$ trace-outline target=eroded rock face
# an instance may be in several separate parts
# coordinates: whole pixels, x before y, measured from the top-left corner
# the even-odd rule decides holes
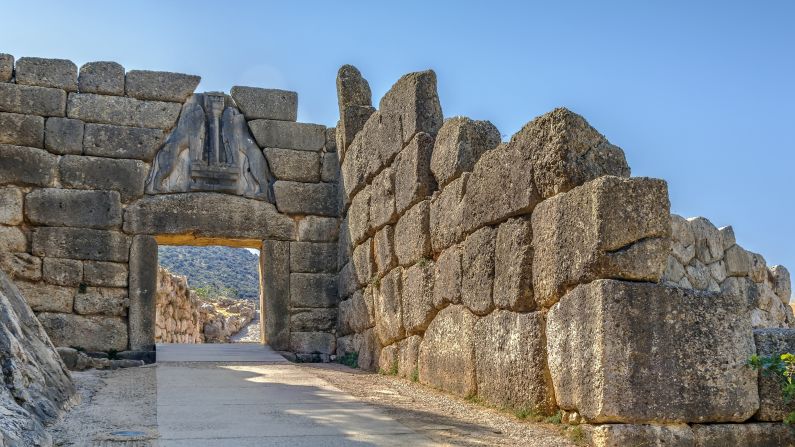
[[[41,426],[58,417],[61,412],[71,405],[75,390],[68,372],[60,357],[33,313],[18,290],[4,273],[0,270],[0,364],[4,379],[0,392],[0,445],[51,445],[51,439]]]

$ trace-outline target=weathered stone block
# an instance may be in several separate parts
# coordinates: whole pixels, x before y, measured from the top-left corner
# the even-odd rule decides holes
[[[668,447],[695,447],[693,430],[687,424],[657,425],[627,424],[604,424],[606,425],[584,426],[590,442],[594,447],[652,446],[657,445]]]
[[[65,116],[66,110],[67,95],[64,90],[7,83],[0,83],[0,111],[7,112],[45,116],[52,116],[61,117]]]
[[[541,312],[519,313],[502,310],[497,310],[478,320],[475,325],[474,339],[477,376],[477,392],[479,396],[490,403],[505,407],[535,411],[542,414],[552,411],[555,406],[552,382],[547,372],[544,316]]]
[[[393,163],[395,190],[395,205],[397,213],[401,214],[410,207],[429,196],[436,188],[436,183],[430,168],[431,157],[434,146],[433,137],[425,133],[418,133],[398,155]]]
[[[174,102],[152,101],[147,101],[126,97],[99,95],[87,93],[73,93],[69,95],[67,106],[67,116],[79,119],[86,122],[161,129],[166,130],[174,127],[182,106]]]
[[[15,79],[17,84],[56,88],[72,92],[77,91],[77,68],[75,64],[69,60],[59,59],[48,59],[32,57],[22,57],[16,62],[15,73]]]
[[[57,312],[72,313],[73,301],[75,292],[75,288],[57,286],[41,282],[37,283],[32,283],[24,281],[17,281],[16,284],[26,301],[33,311],[38,312]]]
[[[751,270],[751,254],[738,245],[734,245],[725,251],[725,265],[728,276],[744,277],[749,275]]]
[[[395,254],[400,265],[407,266],[419,261],[430,257],[431,251],[430,231],[429,227],[430,223],[430,203],[427,199],[415,205],[404,214],[400,218],[395,226]]]
[[[290,332],[290,351],[297,353],[314,353],[331,355],[335,353],[335,337],[333,334],[321,332]]]
[[[277,179],[302,182],[316,182],[320,181],[320,154],[315,152],[289,149],[265,148],[264,152],[272,173]]]
[[[342,220],[340,222],[338,240],[338,267],[341,269],[349,260],[352,254],[353,246],[350,234],[350,230],[348,222],[348,215]]]
[[[723,240],[719,230],[707,219],[703,217],[696,217],[687,220],[694,234],[695,244],[695,253],[697,258],[706,265],[717,261],[723,258],[724,253]]]
[[[13,113],[0,113],[0,144],[12,144],[22,146],[42,148],[44,144],[44,118],[38,116]]]
[[[672,253],[683,266],[688,265],[695,256],[695,237],[689,222],[685,219],[677,215],[671,214],[672,238]]]
[[[402,291],[402,268],[397,267],[384,276],[377,285],[378,290],[374,292],[375,322],[375,330],[381,345],[388,345],[404,337],[405,333],[405,329],[403,323],[401,299]]]
[[[399,116],[401,123],[403,142],[407,144],[416,133],[425,132],[431,135],[436,135],[443,122],[443,117],[436,86],[436,74],[431,70],[412,73],[402,76],[384,96],[380,102],[379,109],[382,114]]]
[[[18,253],[0,252],[0,269],[9,275],[13,279],[22,279],[32,281],[37,281],[41,279],[42,273],[42,266],[41,258],[36,257],[26,253]]]
[[[353,105],[358,106],[368,106],[372,105],[371,98],[371,90],[368,82],[363,77],[358,69],[351,65],[347,64],[340,67],[337,74],[336,83],[338,103],[341,112],[346,107]]]
[[[0,53],[0,82],[10,82],[13,75],[14,58],[11,54]]]
[[[501,140],[500,133],[494,125],[487,121],[475,121],[465,117],[455,117],[445,121],[439,131],[433,149],[433,153],[430,163],[431,170],[440,187],[459,177],[462,173],[472,171],[476,162],[483,153],[497,146]]]
[[[337,216],[338,212],[336,196],[336,185],[325,183],[303,183],[287,181],[278,181],[274,183],[274,193],[277,207],[280,212],[291,214],[311,214],[325,216]]]
[[[341,162],[345,159],[347,150],[353,141],[355,136],[363,129],[366,123],[376,111],[374,107],[370,106],[346,106],[340,115],[341,119],[338,123],[337,144]]]
[[[341,267],[338,276],[338,287],[339,297],[344,299],[350,296],[361,287],[356,275],[352,262],[348,262]]]
[[[377,232],[373,239],[373,252],[377,275],[379,278],[398,264],[395,253],[394,238],[394,226],[387,225]]]
[[[128,268],[127,264],[121,263],[94,261],[83,261],[83,267],[84,281],[87,285],[109,287],[127,287],[128,283]]]
[[[695,441],[694,447],[722,447],[726,446],[741,447],[775,447],[795,445],[795,432],[787,425],[780,423],[745,423],[743,424],[712,424],[706,425],[696,424],[692,425]]]
[[[578,284],[602,278],[657,282],[664,271],[670,247],[670,217],[666,183],[661,180],[645,178],[626,178],[605,176],[543,202],[535,209],[532,218],[534,255],[532,269],[534,290],[536,303],[545,307],[554,304],[559,297]]]
[[[783,421],[788,413],[795,410],[792,403],[785,402],[781,389],[782,384],[780,376],[774,374],[760,373],[758,377],[758,384],[760,404],[759,411],[755,414],[754,419],[764,421]],[[795,353],[795,329],[781,328],[754,330],[754,337],[756,348],[756,354],[761,357],[773,357],[777,358],[783,353]]]
[[[0,251],[11,252],[25,252],[28,250],[27,237],[25,233],[18,227],[12,227],[0,226]]]
[[[127,325],[122,317],[86,316],[70,314],[41,312],[37,316],[40,322],[45,329],[54,345],[59,346],[79,346],[89,351],[100,351],[114,349],[118,351],[126,350],[128,345]]]
[[[530,156],[532,161],[532,175],[535,186],[543,198],[548,198],[571,189],[598,177],[608,175],[627,177],[631,174],[623,152],[619,147],[611,144],[582,117],[564,108],[558,108],[529,122],[511,140],[510,145],[518,147],[519,151]]]
[[[124,262],[128,261],[130,242],[128,236],[122,233],[114,231],[60,227],[39,227],[33,231],[32,253],[38,256],[68,258],[74,259]]]
[[[495,247],[496,231],[489,227],[484,227],[469,236],[462,244],[462,257],[461,302],[471,311],[477,315],[486,315],[494,308],[493,295],[493,289],[495,269]]]
[[[290,247],[290,272],[317,273],[337,273],[337,243],[332,243],[291,242]]]
[[[377,229],[387,224],[392,224],[396,222],[398,218],[398,214],[395,205],[395,176],[393,168],[386,168],[374,179],[370,189],[371,196],[370,199],[369,224],[371,229]]]
[[[340,229],[340,222],[337,218],[314,216],[306,216],[298,222],[298,241],[318,242],[337,241]]]
[[[128,301],[127,288],[88,287],[84,292],[79,291],[74,297],[74,309],[76,313],[84,315],[92,315],[127,316]]]
[[[785,304],[789,303],[792,293],[792,289],[789,271],[782,265],[775,265],[769,269],[772,283],[773,290],[780,299]],[[1,192],[0,196],[2,196]]]
[[[315,332],[313,331],[329,332],[335,330],[337,319],[337,309],[294,309],[290,319],[290,327],[292,332]]]
[[[431,199],[430,220],[431,244],[434,252],[438,253],[463,239],[463,220],[466,205],[464,201],[466,186],[470,174],[465,172],[462,176],[449,183],[442,191]]]
[[[530,213],[541,200],[540,196],[532,180],[531,154],[516,144],[502,144],[491,150],[487,151],[480,157],[466,183],[462,223],[463,230],[468,233],[482,226],[494,224],[513,216]]]
[[[264,332],[262,339],[274,349],[279,350],[285,350],[289,348],[289,316],[290,300],[289,243],[285,241],[267,240],[263,242],[261,253],[262,292],[266,298],[261,314],[263,319],[262,328]]]
[[[598,280],[577,287],[561,299],[547,314],[547,349],[549,366],[559,407],[566,410],[576,410],[589,422],[667,423],[672,422],[743,422],[757,410],[759,402],[756,386],[756,373],[745,365],[754,350],[749,312],[745,298],[733,295],[704,293],[647,283]],[[571,334],[584,334],[574,338]]]
[[[407,334],[416,334],[424,332],[437,312],[433,302],[434,272],[434,261],[421,261],[403,271],[401,297],[403,325]]]
[[[376,268],[374,262],[372,251],[372,243],[370,239],[368,239],[361,244],[354,248],[351,260],[356,278],[359,286],[363,286],[369,283],[375,276]]]
[[[297,117],[297,102],[298,100],[296,92],[274,89],[268,89],[252,87],[235,86],[231,88],[230,94],[244,115],[247,120],[260,119],[264,119],[290,121],[296,121]]]
[[[351,242],[355,245],[360,243],[367,237],[370,226],[370,217],[371,187],[367,187],[355,195],[348,210],[347,217],[348,225]]]
[[[129,334],[130,348],[138,350],[154,350],[156,326],[156,309],[158,278],[158,247],[157,242],[153,237],[145,235],[136,235],[132,239],[129,255]],[[267,314],[263,310],[263,321]],[[265,282],[266,286],[271,283]]]
[[[420,347],[419,358],[419,381],[423,384],[461,396],[467,397],[475,395],[477,390],[474,338],[476,317],[463,306],[459,305],[451,305],[440,311],[431,323],[426,331]]]
[[[136,159],[148,162],[152,160],[164,141],[165,133],[160,129],[153,129],[90,123],[85,126],[85,137],[83,141],[83,150],[85,155],[113,158]]]
[[[178,194],[148,196],[128,206],[125,211],[124,222],[124,232],[134,234],[173,235],[188,235],[199,238],[204,237],[211,238],[216,237],[226,239],[270,239],[289,240],[294,238],[295,224],[293,220],[277,212],[274,206],[266,202],[218,193],[186,193]]]
[[[13,184],[39,186],[52,186],[57,178],[58,157],[40,149],[0,144],[0,184]]]
[[[167,101],[184,102],[192,94],[199,83],[201,78],[198,76],[179,73],[156,71],[132,70],[126,73],[125,88],[126,95],[137,99]]]
[[[452,246],[442,252],[439,256],[435,264],[433,298],[433,303],[436,308],[443,308],[447,303],[456,304],[461,304],[461,298],[462,271],[461,260],[461,250],[459,246]]]
[[[46,123],[44,141],[44,147],[51,152],[57,154],[81,154],[83,150],[84,126],[83,122],[79,120],[66,118],[52,117],[47,119]]]
[[[250,129],[260,147],[306,150],[313,151],[319,151],[325,144],[325,127],[317,124],[301,123],[263,119],[259,119],[248,122]]]
[[[340,174],[340,169],[339,160],[337,154],[333,152],[326,152],[322,154],[321,174],[320,179],[324,182],[336,182]]]
[[[413,380],[418,380],[419,374],[419,370],[418,359],[422,337],[418,335],[412,335],[403,340],[397,342],[397,350],[398,376],[412,379]]]
[[[531,221],[528,217],[510,219],[499,226],[496,233],[494,275],[493,298],[496,307],[520,312],[532,310],[535,306],[532,285],[532,262],[533,258]]]
[[[67,155],[60,160],[59,169],[61,182],[65,187],[81,189],[107,189],[120,192],[122,202],[128,202],[139,197],[143,196],[145,182],[149,169],[148,165],[138,160],[122,160],[93,157]]]
[[[339,307],[339,324],[337,329],[341,334],[360,333],[375,325],[374,312],[373,291],[371,287],[356,291],[348,300],[340,302]]]
[[[11,186],[0,187],[0,224],[9,225],[19,225],[23,220],[23,195],[21,189]]]
[[[65,286],[77,287],[83,281],[83,264],[81,260],[54,258],[44,258],[42,267],[43,279],[50,284]]]
[[[88,191],[47,188],[45,189],[38,189],[28,194],[25,199],[25,214],[31,223],[44,226],[63,226],[105,229],[121,227],[122,221],[122,211],[119,192],[113,191]]]
[[[124,95],[125,81],[125,70],[121,65],[115,62],[97,61],[99,62],[89,62],[80,67],[78,79],[78,88],[81,93],[93,93],[119,96]]]
[[[337,282],[337,277],[333,274],[309,273],[290,273],[290,302],[293,307],[320,308],[321,307],[335,307],[338,301]]]

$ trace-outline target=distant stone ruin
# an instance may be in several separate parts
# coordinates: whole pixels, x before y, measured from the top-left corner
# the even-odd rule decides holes
[[[126,70],[112,62],[94,62],[77,69],[70,61],[0,56],[0,62],[0,268],[12,276],[56,345],[78,345],[90,349],[153,349],[156,328],[157,244],[224,245],[261,248],[261,304],[265,342],[304,361],[330,361],[336,356],[356,357],[359,368],[396,374],[463,397],[474,397],[497,407],[547,415],[560,411],[565,423],[582,423],[594,445],[786,445],[795,443],[794,433],[781,423],[787,408],[775,386],[745,364],[752,355],[795,352],[789,272],[738,246],[731,226],[718,229],[706,219],[671,216],[666,182],[632,176],[623,152],[572,111],[558,108],[529,122],[506,143],[492,123],[461,117],[444,119],[432,71],[403,76],[374,108],[368,83],[354,67],[343,66],[336,77],[340,120],[335,128],[297,122],[297,94],[250,87],[233,87],[229,94],[193,94],[199,77],[170,73]]]

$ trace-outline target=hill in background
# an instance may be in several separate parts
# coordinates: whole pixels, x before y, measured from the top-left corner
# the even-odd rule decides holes
[[[220,295],[250,300],[258,300],[259,292],[259,275],[258,271],[259,257],[246,249],[220,246],[197,247],[193,246],[162,246],[158,248],[159,264],[173,273],[187,277],[190,288],[196,291],[199,296],[206,297],[212,297]]]

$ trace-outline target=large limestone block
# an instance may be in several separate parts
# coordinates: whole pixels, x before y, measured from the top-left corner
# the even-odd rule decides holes
[[[531,221],[528,217],[510,219],[497,228],[495,247],[493,299],[496,307],[516,311],[525,311],[532,310],[535,306],[532,285],[532,261],[533,257]]]
[[[645,178],[626,178],[606,176],[544,201],[537,207],[532,216],[533,247],[534,251],[532,270],[535,299],[538,304],[547,307],[555,303],[559,297],[578,284],[590,282],[595,279],[607,278],[657,282],[663,274],[670,249],[670,216],[666,182],[660,180]]]
[[[0,144],[0,184],[12,184],[38,186],[53,186],[58,174],[58,157],[40,149]]]
[[[477,315],[486,315],[494,308],[493,293],[495,266],[494,262],[496,231],[489,227],[485,227],[471,234],[463,243],[461,251],[462,255],[461,302],[471,311]]]
[[[7,83],[0,83],[0,112],[7,112],[45,116],[63,117],[66,113],[67,94],[64,90]]]
[[[260,256],[262,281],[262,293],[266,297],[262,312],[262,341],[268,343],[274,350],[286,350],[289,346],[289,317],[290,299],[289,242],[283,241],[267,240],[263,242]]]
[[[17,287],[31,309],[36,312],[54,312],[71,313],[72,311],[75,293],[76,289],[69,287],[65,287],[44,283],[45,282],[34,283],[23,281],[17,281]]]
[[[312,332],[316,331],[329,332],[335,330],[337,319],[337,309],[295,309],[290,317],[290,327],[292,332]]]
[[[497,223],[510,217],[531,212],[541,199],[532,179],[533,169],[530,158],[531,154],[516,144],[503,144],[484,153],[477,162],[466,184],[465,203],[462,222],[464,231],[468,233],[482,226]]]
[[[358,365],[362,370],[375,371],[379,368],[378,362],[381,346],[377,337],[374,329],[369,329],[361,334],[359,345]]]
[[[753,419],[764,421],[783,421],[789,412],[795,411],[793,404],[785,402],[782,393],[782,377],[777,375],[760,373],[758,379],[760,405],[759,410]],[[795,329],[779,328],[753,330],[756,349],[756,354],[762,357],[777,357],[785,353],[795,353]]]
[[[372,251],[372,243],[370,239],[368,239],[354,249],[351,260],[355,275],[359,286],[363,286],[369,283],[375,276],[375,266]]]
[[[459,305],[451,305],[439,312],[427,329],[420,347],[419,358],[419,381],[423,384],[461,396],[467,397],[475,395],[477,390],[475,350],[474,346],[476,317],[463,306]]]
[[[75,313],[83,315],[93,315],[126,316],[129,305],[128,297],[126,288],[87,287],[85,292],[79,291],[74,297],[74,309]]]
[[[126,202],[143,196],[145,182],[149,169],[147,164],[139,160],[113,159],[71,155],[67,155],[62,158],[59,165],[59,169],[62,186],[79,189],[108,189],[120,192],[122,202]]]
[[[79,155],[83,152],[84,129],[84,123],[79,120],[68,118],[52,117],[47,119],[45,129],[44,147],[50,152],[63,155],[68,154],[74,154]]]
[[[433,252],[438,253],[463,239],[464,232],[464,217],[467,204],[464,200],[469,173],[465,173],[450,183],[431,199],[430,220],[431,242]]]
[[[411,208],[402,215],[395,226],[394,234],[395,246],[395,254],[400,265],[407,266],[430,257],[431,251],[430,228],[430,202],[427,200],[423,200]]]
[[[325,127],[317,124],[301,123],[264,119],[249,121],[250,130],[260,147],[267,148],[274,148],[293,149],[313,151],[319,151],[325,144]]]
[[[177,103],[158,101],[147,101],[126,97],[99,95],[88,93],[73,93],[69,95],[67,106],[67,117],[79,119],[86,122],[160,129],[166,130],[171,128],[175,125],[181,109],[181,105]]]
[[[779,265],[775,265],[769,269],[772,282],[772,286],[775,293],[781,300],[785,304],[789,303],[792,293],[790,274],[786,267]]]
[[[371,188],[367,187],[356,194],[353,198],[347,214],[347,224],[351,242],[355,245],[360,243],[367,237],[370,227],[370,216]]]
[[[745,365],[754,350],[749,313],[745,299],[739,296],[698,292],[648,283],[597,280],[577,287],[561,299],[547,314],[547,349],[549,366],[559,407],[566,410],[576,410],[590,423],[742,422],[749,418],[759,407],[755,372]]]
[[[478,396],[491,403],[499,406],[545,413],[551,412],[555,406],[553,387],[547,370],[545,336],[545,319],[541,312],[519,313],[502,310],[496,310],[490,314],[478,320],[475,325],[474,334],[477,386]]]
[[[434,271],[434,261],[421,261],[403,271],[401,298],[403,325],[407,334],[420,334],[425,331],[437,312],[433,302]]]
[[[44,145],[44,118],[38,116],[13,113],[0,113],[0,144],[10,144],[22,146],[42,148]]]
[[[28,219],[32,224],[46,226],[62,226],[107,229],[120,227],[122,223],[122,210],[119,193],[115,191],[89,191],[49,188],[45,189],[38,189],[28,194],[25,199],[25,212]]]
[[[42,277],[47,283],[65,286],[77,287],[83,280],[84,275],[83,262],[79,260],[69,259],[65,259],[48,257],[43,259],[42,264]]]
[[[17,225],[23,222],[23,197],[22,190],[12,186],[0,187],[0,224],[9,225]]]
[[[193,92],[199,83],[201,78],[199,76],[168,72],[156,71],[132,70],[126,73],[125,88],[126,95],[137,99],[167,101],[182,102],[186,101]]]
[[[276,179],[303,182],[320,182],[320,155],[315,152],[288,149],[270,148],[265,148],[264,153],[272,173]]]
[[[337,273],[337,243],[332,243],[291,242],[290,247],[290,272],[317,273]]]
[[[374,312],[373,291],[370,287],[356,291],[350,298],[339,303],[338,325],[337,329],[341,334],[360,333],[375,325]]]
[[[311,242],[328,242],[337,240],[340,232],[340,221],[332,217],[310,216],[306,216],[298,222],[297,235],[298,241]]]
[[[95,261],[83,261],[83,273],[85,284],[93,286],[116,287],[127,287],[129,272],[128,265],[124,263],[119,263]]]
[[[0,437],[7,446],[29,446],[50,445],[51,441],[43,426],[57,419],[63,411],[74,403],[75,389],[67,370],[38,320],[16,287],[4,273],[0,271],[0,350],[3,354],[3,384],[0,388],[0,408],[4,408],[0,429]]]
[[[703,217],[696,217],[687,220],[693,232],[695,243],[695,252],[696,256],[702,263],[707,264],[718,261],[723,258],[724,254],[723,240],[720,231],[707,219]]]
[[[308,214],[324,216],[337,216],[339,213],[336,197],[337,192],[335,184],[327,183],[306,183],[287,181],[276,181],[273,185],[276,205],[280,212],[290,214]]]
[[[388,224],[378,231],[373,238],[373,256],[376,267],[377,276],[380,277],[393,268],[398,264],[397,258],[395,254],[394,235],[394,227]]]
[[[333,152],[322,153],[321,162],[320,180],[324,182],[336,182],[340,174],[340,169],[339,160],[337,154]]]
[[[119,96],[124,95],[125,79],[125,71],[122,65],[115,62],[101,61],[87,63],[80,67],[78,79],[78,88],[81,93],[93,93]]]
[[[370,202],[369,221],[370,229],[375,230],[387,224],[392,224],[396,222],[399,216],[396,210],[395,203],[395,170],[388,168],[383,170],[380,174],[373,179],[373,183],[370,187]]]
[[[692,429],[694,433],[695,447],[722,447],[726,446],[739,447],[778,447],[795,445],[795,433],[790,426],[780,423],[747,423],[743,424],[710,424],[706,425],[698,424],[693,425]]]
[[[297,117],[297,104],[298,100],[296,92],[282,90],[240,86],[233,86],[230,91],[230,94],[244,115],[247,120],[260,119],[267,119],[289,121],[296,121]]]
[[[684,266],[688,265],[695,256],[695,236],[689,222],[680,216],[673,214],[671,216],[672,238],[672,253],[679,263]]]
[[[26,252],[28,248],[28,239],[25,232],[19,227],[12,227],[0,226],[0,251],[9,252]]]
[[[128,236],[122,233],[114,231],[60,227],[39,227],[33,231],[32,253],[37,256],[66,258],[86,260],[121,262],[127,262],[129,255],[130,240]]]
[[[517,146],[521,152],[530,156],[532,160],[532,175],[535,186],[543,198],[548,198],[605,175],[628,177],[630,173],[623,151],[618,147],[611,144],[582,117],[564,108],[558,108],[529,122],[511,140],[510,146]]]
[[[397,213],[401,214],[410,207],[429,196],[436,188],[436,183],[430,168],[431,157],[434,146],[433,137],[425,133],[418,133],[396,157],[393,164],[395,188],[395,204]]]
[[[336,346],[335,345],[336,340],[333,334],[322,332],[290,332],[290,351],[297,353],[316,354],[325,354],[330,355],[335,353]]]
[[[358,69],[354,65],[344,64],[338,71],[336,81],[337,95],[340,112],[346,107],[351,106],[371,106],[371,90],[368,82],[363,77]]]
[[[337,280],[337,275],[333,274],[317,273],[290,273],[290,302],[293,307],[305,307],[309,308],[330,307],[336,307],[338,301]]]
[[[153,129],[90,123],[85,126],[85,135],[82,145],[85,155],[113,158],[134,159],[150,162],[162,145],[165,137],[165,132],[160,129]]]
[[[218,193],[187,193],[181,194],[148,196],[131,204],[126,208],[124,218],[124,232],[134,234],[173,235],[191,235],[197,237],[232,239],[270,239],[289,240],[294,238],[295,224],[292,219],[277,212],[274,206],[266,202]]]
[[[362,130],[366,123],[376,111],[374,107],[370,106],[361,106],[352,105],[344,107],[346,108],[341,112],[337,135],[339,156],[341,163],[346,157],[347,149],[348,149],[358,133]]]
[[[158,262],[158,249],[157,242],[153,237],[145,235],[136,235],[132,239],[129,255],[129,340],[130,348],[136,350],[150,350],[154,349],[157,316]],[[264,317],[268,314],[263,311]],[[266,285],[271,284],[266,281]]]
[[[379,110],[382,115],[391,115],[399,117],[401,124],[403,143],[408,143],[415,134],[422,132],[435,136],[443,123],[442,111],[437,92],[436,74],[431,70],[412,73],[402,76],[382,98],[379,105]]]
[[[15,69],[15,79],[17,84],[56,88],[72,92],[77,91],[78,84],[77,79],[78,74],[76,65],[72,61],[61,59],[50,59],[31,57],[22,57],[16,62]]]
[[[417,380],[419,376],[419,369],[418,362],[419,354],[422,338],[420,335],[413,335],[396,343],[397,349],[398,376]]]
[[[694,447],[694,433],[690,426],[686,424],[656,425],[632,424],[607,424],[603,425],[584,426],[589,442],[595,447],[655,446],[676,447]]]
[[[440,188],[459,177],[462,173],[472,171],[476,162],[483,153],[497,146],[500,142],[500,133],[494,125],[487,121],[475,121],[465,117],[455,117],[446,120],[439,131],[433,149],[433,153],[430,163],[430,167]]]
[[[10,54],[0,53],[0,82],[10,82],[13,76],[14,57]]]
[[[404,337],[405,335],[405,328],[403,324],[403,312],[401,299],[402,293],[402,267],[397,267],[392,270],[380,280],[374,293],[375,325],[375,330],[381,345],[388,345]]]
[[[340,269],[349,261],[353,250],[353,245],[350,234],[350,228],[348,222],[348,215],[342,220],[340,221],[339,232],[337,237],[338,249],[338,255],[337,264]],[[302,220],[299,224],[299,229],[301,224]],[[301,240],[300,235],[298,240]]]
[[[435,263],[433,295],[433,303],[436,308],[440,309],[449,303],[454,304],[461,304],[461,298],[462,273],[461,258],[461,248],[458,246],[452,246],[441,253]]]
[[[32,281],[37,281],[41,279],[42,275],[42,263],[41,258],[25,253],[18,253],[0,252],[0,269],[7,274],[13,279],[22,279]]]
[[[128,340],[127,325],[124,318],[119,317],[91,315],[87,316],[72,314],[41,312],[37,316],[53,343],[58,346],[77,346],[90,351],[106,351],[112,349],[123,352],[128,346]]]
[[[360,289],[361,285],[360,285],[352,262],[348,262],[341,267],[338,276],[338,289],[339,297],[344,299],[350,296],[355,292]]]

